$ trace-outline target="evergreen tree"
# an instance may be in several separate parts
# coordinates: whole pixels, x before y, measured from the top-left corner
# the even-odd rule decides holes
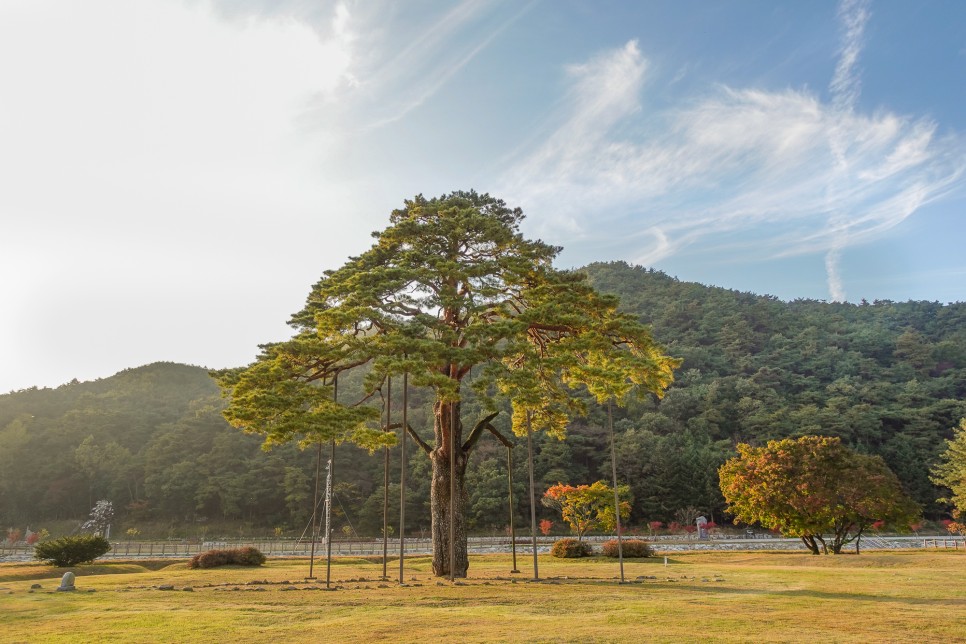
[[[338,374],[366,365],[368,371],[362,396],[370,396],[391,376],[408,372],[411,384],[434,391],[432,443],[418,440],[432,461],[431,502],[434,573],[464,577],[468,568],[466,467],[470,450],[495,413],[486,414],[467,432],[463,424],[464,383],[473,372],[475,390],[485,402],[500,393],[513,401],[513,431],[545,430],[562,436],[569,418],[586,410],[583,399],[569,395],[568,388],[584,387],[599,400],[622,399],[634,386],[659,394],[670,383],[675,362],[660,351],[645,328],[628,315],[617,312],[617,299],[598,294],[580,274],[555,270],[551,263],[560,248],[525,239],[519,231],[523,211],[507,207],[503,201],[470,191],[427,200],[419,195],[391,214],[389,228],[373,234],[377,242],[366,252],[327,274],[314,286],[304,309],[291,319],[298,333],[292,340],[268,346],[258,361],[243,371],[222,374],[221,382],[232,400],[224,415],[234,426],[266,435],[267,444],[332,436],[376,446],[384,436],[364,426],[374,413],[358,400],[333,402],[329,385]]]

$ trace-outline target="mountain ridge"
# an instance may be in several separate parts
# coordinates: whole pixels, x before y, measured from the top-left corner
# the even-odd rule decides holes
[[[734,444],[815,433],[840,436],[855,448],[882,456],[931,517],[944,511],[934,501],[941,493],[928,481],[928,469],[966,408],[966,305],[923,302],[832,303],[813,300],[790,301],[678,280],[662,272],[617,262],[591,264],[582,269],[598,290],[619,295],[623,308],[650,324],[656,339],[683,362],[665,398],[632,401],[616,413],[620,477],[630,482],[635,496],[633,521],[670,520],[681,507],[694,506],[713,515],[724,511],[716,478],[716,467],[733,453]],[[201,517],[296,527],[305,517],[313,466],[312,456],[289,446],[262,453],[259,438],[231,429],[219,414],[225,401],[204,368],[172,362],[155,362],[92,381],[67,383],[56,388],[29,388],[0,396],[0,523],[83,516],[93,498],[112,498],[123,521],[198,522]],[[585,483],[610,476],[606,450],[602,449],[604,415],[593,407],[589,417],[572,423],[566,443],[539,437],[537,459],[538,484]],[[381,467],[360,450],[341,449],[344,505],[355,507],[341,518],[361,530],[376,531],[381,523]],[[499,528],[505,519],[497,482],[505,456],[498,446],[481,446],[470,465],[470,519],[474,529]],[[417,486],[413,493],[415,528],[428,490]],[[413,461],[414,481],[425,464]],[[522,486],[513,493],[518,502],[526,497]]]

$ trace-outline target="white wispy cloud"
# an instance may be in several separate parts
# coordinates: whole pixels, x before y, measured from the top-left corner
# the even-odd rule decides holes
[[[849,2],[843,8],[844,42],[827,101],[807,90],[718,87],[677,107],[658,111],[648,108],[648,63],[636,41],[597,56],[582,65],[566,69],[571,83],[566,110],[550,133],[532,149],[519,154],[504,175],[501,193],[524,205],[537,232],[565,243],[574,242],[645,265],[697,248],[727,250],[737,258],[825,253],[832,299],[845,297],[837,262],[843,250],[886,233],[928,203],[961,186],[965,159],[962,138],[955,134],[939,136],[935,122],[883,110],[863,114],[856,109],[859,84],[856,67],[868,10],[865,2]]]
[[[869,0],[842,0],[838,12],[842,33],[842,42],[836,67],[829,87],[833,103],[838,109],[852,109],[860,94],[861,80],[856,68],[863,45],[863,38],[865,27],[870,17]]]
[[[164,359],[219,366],[242,363],[239,353],[288,332],[283,322],[304,296],[305,287],[357,240],[363,245],[385,210],[385,195],[370,187],[375,175],[384,187],[396,177],[382,167],[356,174],[343,160],[367,126],[413,113],[487,48],[527,5],[466,0],[455,5],[325,0],[11,0],[0,3],[0,218],[0,272],[25,279],[0,281],[0,300],[16,315],[0,317],[0,378],[41,382],[60,377],[44,365],[85,365],[62,378],[103,376],[130,365]],[[369,147],[375,150],[393,136],[389,132]],[[223,324],[226,309],[241,323]],[[91,350],[111,346],[113,353]]]
[[[833,108],[837,113],[849,114],[853,112],[860,93],[861,80],[856,68],[863,44],[863,34],[869,18],[868,0],[842,0],[838,12],[842,33],[842,43],[837,63],[829,88]],[[848,229],[845,225],[846,215],[837,209],[834,203],[830,205],[829,229],[837,232],[825,257],[825,265],[830,298],[836,301],[844,301],[846,296],[839,265],[842,252],[849,242]],[[837,201],[836,194],[849,180],[849,153],[847,147],[847,132],[834,126],[828,133],[834,164],[833,174],[828,189],[831,202]],[[899,153],[899,157],[908,158],[907,154]]]
[[[505,1],[463,0],[451,6],[430,7],[420,11],[404,11],[393,2],[377,2],[368,6],[340,4],[337,8],[339,21],[335,33],[351,34],[351,39],[343,39],[352,53],[348,74],[351,82],[342,92],[319,103],[318,121],[331,119],[333,106],[345,117],[339,120],[339,126],[359,131],[378,129],[397,122],[427,102],[481,53],[510,25],[531,8],[535,0],[515,6]]]

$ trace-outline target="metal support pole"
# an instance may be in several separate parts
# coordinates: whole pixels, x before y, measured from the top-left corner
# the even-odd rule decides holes
[[[614,492],[615,514],[615,521],[617,536],[619,561],[620,567],[620,582],[624,583],[625,580],[622,547],[622,541],[620,517],[620,510],[616,463],[616,443],[613,425],[613,403],[612,399],[608,401],[608,424],[611,441],[612,468]]]
[[[403,377],[402,423],[400,439],[401,445],[400,501],[399,538],[399,583],[404,584],[405,525],[406,485],[406,440],[408,417],[407,413],[408,403],[408,372],[404,372]]]
[[[532,549],[534,576],[534,581],[539,579],[538,567],[536,521],[535,494],[533,459],[531,412],[528,411],[526,417],[528,454],[528,469],[529,475],[530,497],[531,528],[532,542]]]
[[[389,452],[389,447],[384,447],[384,496],[383,519],[383,567],[382,580],[388,579],[387,571],[388,559],[388,520],[389,514],[388,509],[389,463],[390,459]],[[391,419],[391,375],[387,380],[386,413],[386,422],[385,431],[390,433]]]
[[[451,582],[455,580],[455,515],[456,501],[455,497],[456,491],[455,471],[456,461],[456,404],[455,402],[451,404],[449,452],[450,495],[449,512],[449,578]]]
[[[327,479],[326,532],[326,588],[330,588],[331,574],[331,528],[329,522],[329,518],[331,515],[331,503],[333,495],[332,486],[334,475],[335,442],[334,438],[330,440],[330,450],[329,469]],[[338,375],[333,376],[333,401],[337,402],[338,394]]]
[[[517,573],[521,572],[517,568],[517,564],[515,540],[513,494],[512,477],[513,466],[512,455],[512,448],[507,444],[508,489],[509,523],[511,543],[512,559],[513,563],[511,573]]]

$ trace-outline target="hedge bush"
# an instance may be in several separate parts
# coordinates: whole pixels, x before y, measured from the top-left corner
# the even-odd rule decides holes
[[[559,558],[578,558],[590,556],[593,553],[590,544],[571,538],[557,540],[553,545],[551,551],[551,556]]]
[[[194,556],[191,560],[189,564],[191,568],[212,568],[229,564],[228,550],[210,550]]]
[[[266,562],[266,556],[257,549],[253,547],[243,547],[245,548],[236,549],[233,554],[235,564],[246,566],[260,566]]]
[[[111,546],[107,539],[98,535],[75,535],[40,543],[35,546],[34,557],[55,566],[62,567],[68,567],[83,563],[89,563],[110,551]]]
[[[655,554],[649,543],[643,540],[637,539],[626,539],[621,542],[623,557],[628,558],[642,558],[651,557]],[[618,550],[618,541],[613,539],[602,543],[602,554],[607,557],[612,557],[617,558],[620,554]]]
[[[206,551],[193,557],[189,563],[190,568],[211,568],[226,565],[259,566],[265,563],[266,556],[254,547],[244,547],[242,548],[222,550],[218,549]]]

